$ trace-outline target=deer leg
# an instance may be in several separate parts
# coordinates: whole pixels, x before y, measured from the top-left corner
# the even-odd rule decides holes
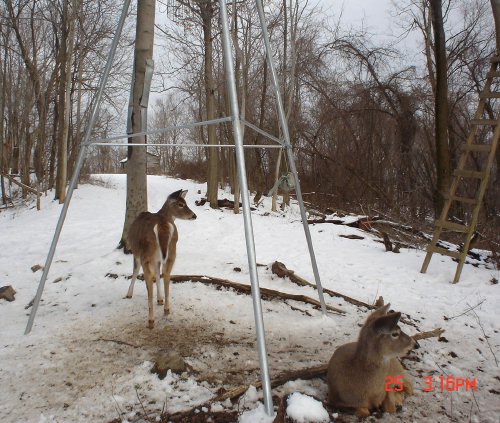
[[[364,407],[360,407],[355,410],[355,415],[358,417],[366,417],[370,416],[370,412],[368,408]]]
[[[403,374],[403,382],[404,392],[408,395],[413,395],[414,391],[412,382],[410,378],[407,374]]]
[[[140,259],[134,256],[133,263],[133,273],[130,285],[127,293],[126,298],[132,298],[133,294],[134,285],[138,275],[140,268]]]
[[[395,392],[390,391],[392,392],[387,392],[387,393],[382,403],[382,407],[383,411],[390,413],[395,413],[396,411],[396,404],[397,400],[395,396]]]
[[[148,328],[153,330],[154,326],[154,319],[153,296],[153,291],[154,273],[154,269],[151,269],[151,263],[149,263],[145,266],[143,266],[144,274],[146,283],[148,298],[148,312],[149,310],[148,319]]]
[[[169,293],[170,285],[170,277],[171,273],[176,257],[176,243],[172,242],[168,251],[168,256],[166,262],[163,267],[163,279],[165,295],[164,314],[168,315],[170,312]]]
[[[156,264],[155,271],[155,276],[157,292],[157,304],[160,305],[164,305],[163,294],[161,287],[161,283],[160,270],[161,263],[159,260]]]

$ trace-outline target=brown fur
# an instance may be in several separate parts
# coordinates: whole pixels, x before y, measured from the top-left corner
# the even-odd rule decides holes
[[[128,241],[134,257],[134,265],[131,283],[126,298],[132,298],[134,285],[139,271],[142,265],[147,288],[149,313],[148,327],[152,329],[154,325],[153,298],[153,281],[157,281],[157,304],[164,304],[164,311],[166,315],[170,313],[169,298],[170,276],[176,257],[176,246],[178,239],[178,231],[174,222],[175,218],[190,220],[196,219],[196,215],[187,205],[184,199],[187,191],[178,190],[169,196],[163,206],[157,213],[145,212],[140,213],[131,226],[128,232]],[[164,284],[165,302],[162,297],[160,271],[161,269]]]
[[[412,383],[409,377],[405,372],[398,358],[404,355],[415,346],[415,341],[401,330],[397,324],[401,316],[400,313],[387,313],[390,303],[374,311],[367,319],[359,334],[358,341],[346,344],[337,348],[330,360],[328,368],[327,378],[329,390],[329,401],[334,407],[354,409],[358,416],[368,416],[371,410],[381,408],[387,412],[394,413],[397,406],[402,404],[404,396],[403,392],[409,395],[413,393]],[[391,376],[393,381],[399,376],[403,384],[403,391],[395,391],[394,384],[385,386]]]

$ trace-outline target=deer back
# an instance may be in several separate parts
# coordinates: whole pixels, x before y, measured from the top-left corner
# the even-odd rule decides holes
[[[143,212],[138,215],[138,216],[133,222],[128,232],[128,241],[133,254],[138,257],[143,261],[151,261],[156,256],[158,244],[157,237],[155,233],[155,229],[160,223],[160,217],[157,213]]]
[[[175,219],[192,220],[196,219],[196,215],[188,206],[185,200],[186,190],[179,190],[169,195],[162,207],[157,213],[145,212],[140,213],[131,226],[128,233],[128,239],[130,247],[134,255],[140,257],[142,261],[152,261],[158,259],[165,260],[167,255],[170,242],[176,242],[178,237],[175,223]],[[161,257],[158,257],[158,248],[160,249]]]

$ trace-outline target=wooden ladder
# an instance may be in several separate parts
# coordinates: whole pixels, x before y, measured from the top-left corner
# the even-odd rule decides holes
[[[491,67],[488,73],[483,91],[479,94],[479,102],[474,119],[470,122],[471,130],[466,142],[463,146],[457,168],[453,173],[453,178],[449,192],[445,200],[439,220],[435,220],[435,228],[432,240],[427,248],[427,253],[420,272],[425,274],[433,253],[437,253],[457,259],[458,263],[453,283],[458,283],[477,223],[479,213],[491,170],[493,165],[496,151],[500,136],[500,114],[497,107],[496,118],[492,118],[493,109],[493,101],[500,102],[500,56],[496,56],[491,59]],[[463,233],[465,237],[462,249],[458,251],[452,251],[438,245],[443,229]],[[447,218],[453,201],[473,207],[468,220],[465,224],[452,222]],[[480,171],[467,169],[467,163],[472,154],[478,154],[487,155],[484,169]],[[461,195],[458,191],[466,182],[472,180],[479,181],[475,197]],[[479,128],[484,128],[485,126],[492,127],[492,132],[491,142],[485,143],[476,143]]]

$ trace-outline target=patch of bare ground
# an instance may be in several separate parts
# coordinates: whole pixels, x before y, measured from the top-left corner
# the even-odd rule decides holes
[[[227,290],[218,290],[198,283],[196,287],[196,296],[193,296],[193,283],[174,284],[172,312],[167,318],[161,315],[161,306],[156,308],[156,327],[152,330],[147,328],[147,306],[144,298],[122,299],[124,315],[104,318],[99,315],[73,325],[71,330],[61,333],[57,342],[68,353],[61,356],[55,355],[47,357],[53,365],[45,365],[44,374],[46,379],[53,381],[53,391],[62,391],[55,400],[50,391],[39,398],[41,403],[45,401],[53,402],[62,407],[75,401],[89,390],[99,388],[111,396],[116,389],[113,385],[120,375],[129,373],[146,361],[152,362],[159,353],[175,352],[183,358],[189,367],[186,377],[194,377],[198,382],[207,381],[214,397],[236,386],[247,386],[261,380],[250,296],[245,296],[248,300],[248,309],[243,310],[237,305],[224,310],[217,305],[217,296],[242,296]],[[331,322],[318,323],[321,314],[310,305],[290,302],[295,307],[278,300],[263,302],[266,324],[266,337],[269,365],[273,375],[325,363],[331,354],[335,335],[335,320],[343,317],[332,315]],[[313,318],[304,315],[304,324],[297,327],[291,327],[286,323],[301,310],[307,310]],[[211,307],[202,306],[206,302],[210,303]]]

